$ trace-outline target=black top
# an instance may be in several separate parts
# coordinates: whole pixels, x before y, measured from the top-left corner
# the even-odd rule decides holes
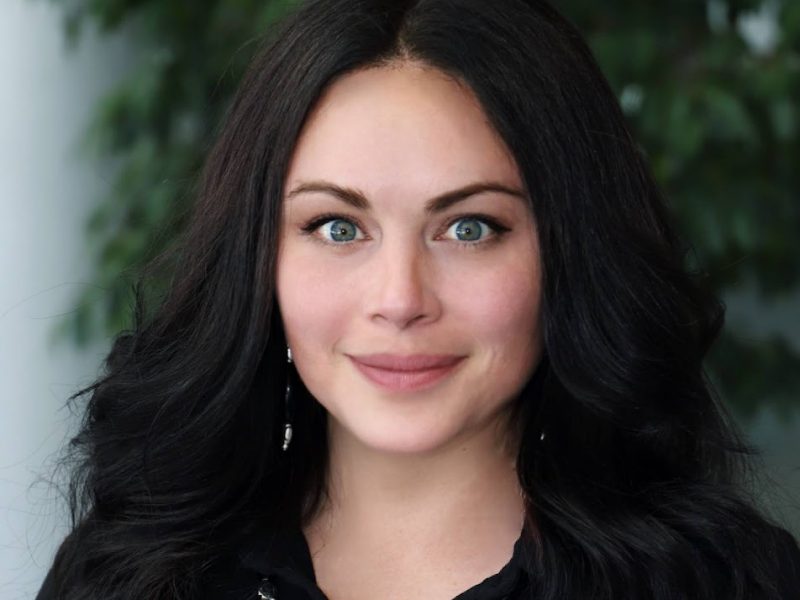
[[[253,538],[244,544],[235,558],[223,561],[215,567],[207,579],[207,584],[204,588],[203,600],[239,600],[265,598],[272,600],[328,600],[323,591],[318,587],[306,538],[300,529],[264,538]],[[499,571],[461,593],[453,600],[512,600],[521,596],[531,580],[534,571],[531,550],[523,541],[525,530],[516,541],[511,558]]]
[[[238,550],[219,559],[205,577],[198,600],[328,600],[317,584],[308,545],[302,531],[298,529],[278,534],[254,536],[242,541]],[[536,575],[532,550],[523,533],[515,544],[511,559],[500,571],[458,595],[455,600],[519,600],[536,597],[530,593],[536,589]],[[792,536],[785,531],[777,531],[780,542],[779,553],[776,559],[779,565],[777,585],[783,600],[800,600],[800,549]],[[35,600],[54,600],[56,596],[51,570]]]

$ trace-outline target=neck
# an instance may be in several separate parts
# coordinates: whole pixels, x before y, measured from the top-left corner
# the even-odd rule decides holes
[[[508,443],[508,435],[498,436],[497,432],[509,428],[487,427],[464,435],[446,446],[424,453],[387,453],[365,446],[329,417],[329,460],[328,501],[306,532],[321,544],[327,539],[346,539],[362,548],[385,547],[386,540],[394,540],[399,547],[422,544],[431,547],[475,548],[475,544],[507,546],[519,536],[523,524],[525,505],[519,486],[515,465],[517,443]]]

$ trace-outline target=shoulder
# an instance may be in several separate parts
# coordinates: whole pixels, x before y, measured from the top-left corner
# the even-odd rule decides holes
[[[784,529],[775,527],[775,558],[777,566],[777,579],[776,583],[782,600],[800,600],[800,548],[794,537]]]
[[[36,600],[54,600],[56,597],[56,592],[54,580],[54,570],[52,567],[47,574],[35,599]]]

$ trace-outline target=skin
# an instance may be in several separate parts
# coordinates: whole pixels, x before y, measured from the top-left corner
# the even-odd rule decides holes
[[[514,467],[517,444],[508,420],[513,402],[542,357],[540,322],[541,272],[535,225],[518,168],[470,90],[439,71],[412,62],[349,73],[331,84],[304,126],[287,173],[277,275],[278,304],[297,370],[307,388],[329,413],[330,502],[305,529],[319,584],[330,598],[450,598],[496,572],[507,562],[521,529],[524,507]],[[451,354],[463,357],[449,376],[420,391],[388,391],[366,379],[347,356],[381,352]],[[435,196],[479,182],[494,182],[510,190],[477,193],[438,212],[426,212],[426,204]],[[370,207],[355,208],[327,191],[298,191],[301,185],[322,181],[361,192]],[[346,234],[335,239],[331,220],[312,229],[308,224],[330,212],[345,220]],[[502,230],[470,220],[475,213],[499,224]],[[463,236],[466,225],[476,237]]]

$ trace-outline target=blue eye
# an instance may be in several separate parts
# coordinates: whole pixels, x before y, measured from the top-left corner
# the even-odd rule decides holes
[[[358,236],[359,232],[358,228],[352,221],[337,218],[329,220],[321,224],[321,230],[324,238],[328,241],[339,243],[349,242],[362,238]]]
[[[482,241],[486,234],[492,233],[493,229],[488,224],[481,220],[473,217],[467,217],[456,220],[446,231],[453,234],[457,240],[467,242]]]

